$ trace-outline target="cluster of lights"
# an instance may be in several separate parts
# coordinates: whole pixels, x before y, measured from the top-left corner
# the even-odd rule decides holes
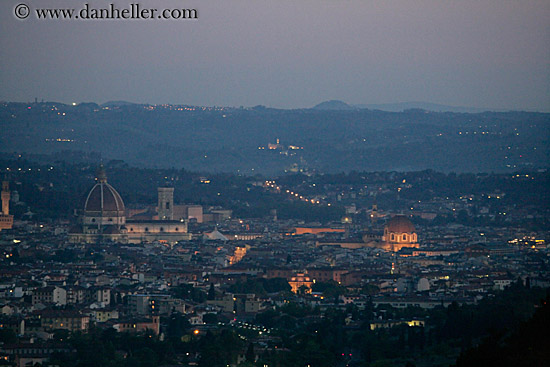
[[[45,141],[50,142],[72,142],[76,141],[74,139],[62,138],[51,138],[53,139],[46,138]]]
[[[318,200],[314,199],[309,199],[306,197],[288,189],[284,191],[291,196],[290,197],[306,202],[313,204],[320,204],[322,203]],[[265,181],[265,186],[272,189],[277,190],[277,192],[281,192],[281,187],[276,184],[275,181]],[[326,205],[331,206],[330,202]],[[315,186],[315,184],[312,185]]]
[[[536,245],[542,245],[546,244],[544,239],[536,239],[536,237],[532,236],[524,236],[521,238],[516,238],[508,241],[509,244],[515,245],[515,244],[531,245],[531,247],[532,248],[536,248]],[[531,244],[534,242],[536,243],[532,245]]]
[[[261,334],[265,332],[266,333],[271,333],[270,329],[264,327],[251,324],[244,322],[237,321],[229,324],[231,326],[233,326],[251,330],[258,331],[260,335]],[[225,324],[219,323],[220,325],[224,325]]]
[[[290,190],[286,190],[286,194],[287,193],[292,197],[299,199],[305,202],[309,202],[313,204],[320,204],[320,201],[318,200],[313,199],[309,199]],[[331,205],[329,204],[328,204],[329,206]]]
[[[488,131],[483,131],[479,132],[481,135],[490,134],[490,132]],[[464,133],[460,131],[457,133],[460,135],[464,134],[467,135],[471,133],[467,131],[464,132]],[[476,131],[474,131],[473,134],[477,135],[478,132]],[[438,136],[442,136],[444,134],[438,134]],[[519,133],[516,133],[516,135],[519,135]],[[500,134],[502,133],[497,133]]]
[[[522,177],[534,179],[534,177],[529,175],[529,174],[522,175],[518,174],[512,176],[513,179],[518,178],[524,178]]]
[[[163,108],[176,111],[194,111],[198,110],[205,111],[224,111],[228,108],[224,107],[209,107],[201,106],[203,107],[195,106],[186,106],[166,104],[163,104],[159,105],[150,105],[144,106],[144,108],[150,110],[154,110],[158,107],[159,108]]]

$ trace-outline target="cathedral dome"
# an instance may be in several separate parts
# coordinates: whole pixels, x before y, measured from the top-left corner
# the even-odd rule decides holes
[[[387,223],[386,227],[388,232],[399,233],[415,233],[415,228],[411,221],[407,217],[403,215],[396,215]]]
[[[106,183],[96,183],[89,193],[86,199],[84,209],[86,212],[115,211],[123,212],[125,209],[123,201],[119,194],[112,186],[105,182]]]
[[[97,174],[97,183],[92,188],[86,198],[84,206],[84,211],[88,213],[95,212],[99,212],[103,213],[110,212],[124,213],[125,207],[122,199],[119,193],[108,183],[104,169],[101,167]]]

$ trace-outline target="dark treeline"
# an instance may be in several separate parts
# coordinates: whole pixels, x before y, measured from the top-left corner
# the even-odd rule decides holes
[[[483,219],[472,217],[479,205],[487,206],[495,213],[509,205],[519,209],[531,206],[544,210],[550,207],[550,175],[547,171],[512,174],[448,174],[427,170],[418,172],[356,172],[307,176],[302,174],[288,174],[277,178],[277,183],[311,197],[349,190],[387,188],[374,198],[368,196],[355,198],[355,203],[369,207],[375,201],[383,207],[403,209],[407,201],[428,201],[433,199],[449,197],[456,200],[463,195],[476,195],[472,213],[457,213],[454,218],[439,217],[435,220],[451,220],[466,224],[483,224]],[[298,219],[323,222],[340,219],[344,212],[342,207],[335,201],[331,207],[324,205],[314,206],[302,201],[293,200],[262,188],[264,177],[227,174],[206,174],[180,169],[157,169],[133,167],[122,161],[114,160],[105,162],[109,182],[120,192],[127,206],[154,205],[157,200],[157,187],[166,185],[175,186],[175,203],[191,203],[206,206],[219,206],[232,209],[236,217],[255,218],[268,216],[272,209],[276,209],[279,219]],[[22,158],[15,160],[5,156],[0,161],[0,168],[11,182],[11,190],[17,190],[21,201],[28,205],[12,206],[12,211],[18,219],[30,208],[42,218],[70,217],[74,210],[82,207],[84,197],[93,184],[98,163],[68,163],[60,160],[50,164],[42,164]],[[490,199],[486,193],[505,193],[499,200]],[[404,181],[408,186],[398,194],[397,189]],[[200,181],[205,178],[209,179],[208,185]]]
[[[475,305],[451,305],[447,308],[439,307],[432,310],[422,310],[417,308],[395,309],[388,307],[376,309],[371,305],[360,311],[353,304],[342,308],[331,308],[322,313],[316,308],[291,302],[277,308],[257,315],[254,323],[271,329],[271,336],[262,347],[251,345],[258,333],[251,330],[225,327],[215,330],[195,334],[192,327],[183,315],[176,313],[163,321],[166,326],[163,339],[149,333],[138,335],[118,333],[113,329],[92,328],[88,334],[70,334],[62,329],[54,333],[54,341],[69,343],[77,352],[71,355],[56,355],[51,361],[61,367],[108,366],[156,366],[197,361],[199,366],[224,366],[237,362],[239,355],[249,355],[240,366],[265,366],[291,367],[300,366],[331,367],[340,365],[361,366],[442,366],[456,363],[460,366],[486,365],[491,366],[544,366],[548,359],[549,290],[525,286],[519,281],[508,288],[487,297]],[[424,319],[425,327],[410,327],[406,325],[371,330],[370,325],[381,314],[392,320]],[[0,336],[5,343],[15,336],[3,331]],[[192,290],[182,289],[189,299],[194,298]],[[217,323],[216,314],[206,319]]]

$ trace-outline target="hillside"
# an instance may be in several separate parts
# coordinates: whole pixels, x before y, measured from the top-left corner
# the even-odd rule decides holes
[[[474,114],[412,110],[401,112],[388,112],[376,110],[321,110],[317,109],[285,110],[265,108],[208,108],[191,106],[119,104],[102,107],[92,103],[73,106],[55,103],[5,103],[0,105],[0,152],[50,154],[63,151],[96,152],[109,159],[122,159],[132,164],[154,167],[181,167],[197,171],[235,172],[248,174],[306,170],[324,172],[396,170],[402,171],[432,169],[447,172],[511,172],[516,170],[546,168],[550,159],[550,114],[519,112],[487,112]],[[280,143],[275,149],[268,149],[268,143],[275,144],[278,138]]]

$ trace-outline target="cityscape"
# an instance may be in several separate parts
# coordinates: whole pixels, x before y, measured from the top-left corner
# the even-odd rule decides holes
[[[0,367],[550,367],[550,1],[443,0],[262,0],[85,0],[2,0],[0,12]]]
[[[547,360],[547,321],[528,324],[538,317],[548,321],[549,259],[549,172],[544,168],[506,173],[443,173],[430,170],[406,172],[354,172],[334,174],[289,171],[276,177],[133,167],[120,160],[97,160],[99,154],[73,153],[68,160],[44,164],[45,156],[3,153],[0,161],[4,173],[0,240],[1,284],[1,359],[5,365],[90,366],[461,366],[477,365],[489,357],[495,363],[539,365]],[[528,350],[514,344],[525,324],[531,327],[533,347]],[[487,352],[490,338],[498,338],[501,348]],[[280,141],[273,141],[265,149],[280,149]]]

